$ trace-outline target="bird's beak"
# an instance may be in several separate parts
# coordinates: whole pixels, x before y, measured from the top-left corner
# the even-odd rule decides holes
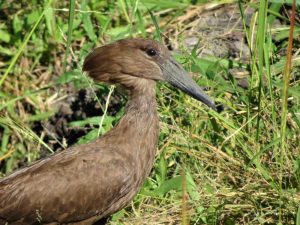
[[[160,66],[163,73],[164,79],[169,83],[175,87],[179,88],[181,90],[192,97],[202,102],[216,111],[217,111],[215,104],[203,91],[197,84],[188,74],[179,63],[178,63],[171,57],[168,61]]]

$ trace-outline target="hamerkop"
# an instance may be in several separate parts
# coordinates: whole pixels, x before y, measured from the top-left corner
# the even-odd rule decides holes
[[[126,107],[125,114],[116,126],[97,140],[87,144],[72,147],[36,162],[30,166],[21,169],[0,180],[0,224],[16,225],[39,224],[92,224],[100,219],[108,216],[126,206],[134,197],[150,172],[153,165],[159,135],[157,108],[155,96],[155,87],[156,81],[166,81],[194,98],[203,102],[215,110],[215,105],[209,98],[184,70],[171,56],[169,51],[162,45],[150,39],[125,39],[96,49],[88,55],[82,68],[96,81],[117,84],[127,90],[129,97]]]

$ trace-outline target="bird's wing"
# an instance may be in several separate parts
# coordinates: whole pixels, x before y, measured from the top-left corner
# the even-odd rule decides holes
[[[110,149],[106,146],[97,145],[93,143],[87,145],[71,148],[43,160],[39,161],[31,166],[18,171],[1,180],[0,181],[0,220],[13,221],[26,221],[39,220],[45,222],[63,221],[72,222],[80,221],[96,215],[101,217],[114,212],[127,203],[124,197],[134,191],[130,186],[134,181],[134,166],[130,160],[117,149]]]

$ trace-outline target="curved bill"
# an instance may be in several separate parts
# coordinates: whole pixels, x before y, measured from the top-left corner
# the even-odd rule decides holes
[[[179,88],[181,90],[192,97],[202,102],[214,110],[217,111],[217,109],[214,102],[210,99],[197,84],[188,74],[179,63],[178,63],[171,57],[167,62],[161,65],[160,66],[163,73],[163,75],[166,81],[175,87]]]

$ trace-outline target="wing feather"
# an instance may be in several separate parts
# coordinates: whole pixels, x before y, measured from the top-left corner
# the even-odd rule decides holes
[[[95,148],[95,142],[85,146],[81,149],[79,147],[71,148],[43,160],[39,161],[31,166],[20,170],[5,178],[0,181],[0,220],[3,219],[9,222],[20,221],[30,221],[35,220],[44,222],[67,221],[71,222],[84,220],[96,215],[100,217],[104,216],[118,210],[118,205],[123,206],[127,202],[123,202],[122,198],[130,193],[131,189],[128,185],[133,182],[134,176],[133,171],[134,165],[122,152],[117,149],[112,150],[100,145]]]

